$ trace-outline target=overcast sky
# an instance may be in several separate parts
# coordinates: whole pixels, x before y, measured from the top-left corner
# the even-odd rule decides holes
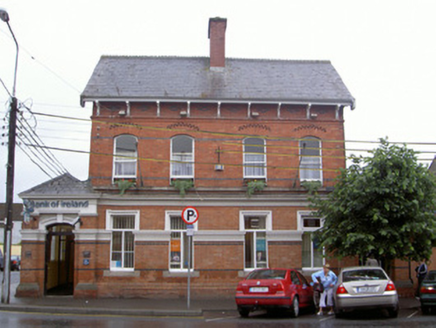
[[[346,140],[376,142],[379,138],[388,137],[390,142],[406,142],[409,147],[424,152],[418,156],[421,163],[428,165],[436,153],[436,102],[434,98],[436,83],[436,2],[432,0],[271,0],[267,1],[247,0],[214,1],[174,0],[147,1],[77,0],[11,0],[0,2],[0,7],[6,8],[10,16],[10,24],[20,46],[16,96],[34,112],[89,119],[91,113],[90,106],[80,107],[79,98],[101,55],[200,56],[209,56],[208,21],[210,17],[227,17],[226,44],[226,57],[243,58],[330,60],[357,101],[355,110],[345,109]],[[90,123],[25,113],[25,117],[46,146],[88,151]],[[0,118],[6,117],[9,94],[12,90],[15,60],[15,45],[6,24],[0,21],[0,78],[6,87],[0,86]],[[15,195],[51,179],[17,146],[15,176]],[[88,155],[62,151],[51,151],[65,169],[82,181],[88,178]],[[0,202],[5,202],[6,186],[6,170],[2,170],[0,176]],[[348,148],[363,149],[375,148],[377,143],[347,143]],[[5,168],[7,161],[7,145],[0,145],[0,165]],[[0,137],[0,143],[6,143],[7,137]],[[0,127],[6,126],[8,122],[2,121]]]

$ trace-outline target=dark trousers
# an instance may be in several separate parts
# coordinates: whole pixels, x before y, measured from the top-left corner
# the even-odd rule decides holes
[[[423,281],[425,277],[422,277],[418,276],[417,279],[418,277],[418,285],[417,287],[416,296],[419,296],[421,286],[422,282]]]

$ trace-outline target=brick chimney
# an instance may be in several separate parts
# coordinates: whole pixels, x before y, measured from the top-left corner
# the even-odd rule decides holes
[[[210,18],[209,23],[209,34],[208,36],[210,40],[210,68],[225,68],[225,34],[227,19],[223,18],[215,17],[217,18]]]

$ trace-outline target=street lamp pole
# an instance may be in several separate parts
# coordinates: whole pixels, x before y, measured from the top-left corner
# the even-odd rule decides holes
[[[9,16],[6,10],[0,8],[0,19],[6,23],[10,31],[16,45],[16,55],[13,88],[10,102],[9,125],[8,148],[7,179],[6,184],[6,206],[5,215],[6,219],[4,233],[4,265],[3,286],[1,302],[4,303],[9,304],[10,298],[10,268],[12,231],[13,225],[12,221],[13,213],[14,176],[15,160],[16,127],[17,112],[18,110],[17,106],[16,89],[17,70],[19,49],[18,43],[9,23]]]

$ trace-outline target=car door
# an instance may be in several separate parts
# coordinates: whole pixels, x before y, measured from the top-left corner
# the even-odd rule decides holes
[[[296,273],[298,277],[301,282],[301,289],[300,293],[302,301],[301,301],[304,305],[308,305],[309,306],[313,304],[313,289],[302,274],[298,272],[296,272]]]
[[[294,287],[296,295],[297,293],[298,295],[300,304],[304,304],[305,300],[303,295],[302,294],[302,285],[300,280],[296,272],[295,271],[291,271],[291,278],[292,286]]]

